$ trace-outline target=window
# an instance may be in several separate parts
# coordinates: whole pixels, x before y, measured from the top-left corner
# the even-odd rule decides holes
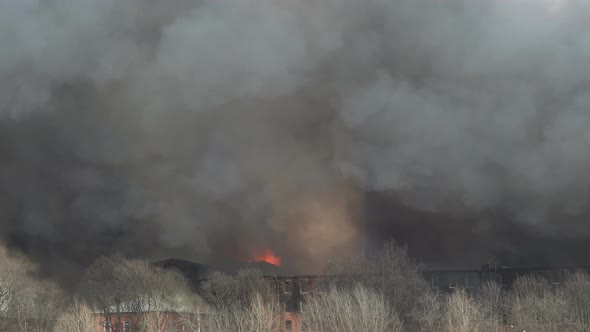
[[[451,290],[460,286],[459,280],[460,278],[460,276],[455,273],[449,273],[447,277],[448,277],[448,286]]]
[[[286,327],[286,332],[292,332],[292,322],[291,320],[287,320],[285,323]]]
[[[560,284],[563,279],[562,279],[561,275],[561,271],[557,270],[555,270],[551,272],[551,276],[552,284],[556,286]]]
[[[124,324],[124,332],[131,332],[131,326],[130,322],[125,321]]]
[[[479,275],[476,273],[470,273],[468,272],[465,277],[465,288],[468,289],[473,289],[478,288],[480,284]]]
[[[104,323],[104,332],[110,332],[111,330],[111,325],[110,321],[108,321]]]
[[[309,287],[308,280],[307,280],[304,279],[299,281],[300,289],[300,293],[303,294],[307,294]]]
[[[541,286],[543,286],[546,279],[545,275],[542,273],[535,273],[534,272],[533,277],[536,283],[536,285]]]
[[[432,274],[430,277],[431,289],[438,291],[439,289],[439,276],[435,274]]]
[[[292,286],[293,286],[290,280],[283,280],[281,283],[281,287],[283,292],[286,293],[291,293],[292,291]]]
[[[298,304],[296,300],[291,298],[287,299],[286,299],[284,303],[284,311],[287,312],[296,312],[298,307]]]

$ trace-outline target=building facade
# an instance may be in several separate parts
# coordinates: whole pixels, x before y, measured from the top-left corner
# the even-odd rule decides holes
[[[445,292],[450,292],[457,288],[461,288],[469,291],[473,291],[478,289],[489,282],[494,282],[502,286],[503,289],[509,289],[519,277],[532,276],[543,278],[553,285],[558,285],[563,283],[572,275],[578,273],[590,273],[590,267],[562,267],[554,268],[548,267],[526,268],[494,267],[484,266],[480,269],[454,270],[427,270],[422,272],[423,277],[429,284],[432,289]]]
[[[96,327],[96,332],[140,332],[138,331],[157,332],[163,331],[170,332],[195,332],[200,330],[199,323],[204,315],[195,313],[187,313],[160,311],[153,311],[149,312],[144,312],[140,313],[132,312],[113,313],[106,315],[103,313],[95,313]]]
[[[488,282],[496,282],[505,289],[509,289],[519,277],[532,276],[543,278],[555,286],[562,284],[572,275],[578,273],[585,273],[590,274],[590,267],[567,267],[551,268],[547,267],[531,268],[517,268],[484,266],[480,269],[452,270],[437,270],[423,271],[422,275],[432,289],[441,292],[450,292],[459,288],[469,291],[476,291]],[[310,332],[303,319],[302,304],[308,295],[318,291],[318,287],[322,282],[338,280],[338,277],[316,276],[280,276],[276,277],[265,277],[276,283],[282,311],[281,316],[281,332]]]

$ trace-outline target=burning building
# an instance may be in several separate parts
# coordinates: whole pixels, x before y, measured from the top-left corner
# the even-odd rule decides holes
[[[504,290],[509,290],[518,278],[527,277],[538,277],[546,280],[554,287],[561,285],[570,277],[578,273],[590,273],[590,266],[534,267],[525,268],[485,265],[478,269],[448,269],[444,270],[430,269],[424,269],[419,272],[428,285],[433,291],[449,293],[458,289],[462,289],[468,292],[476,292],[489,282],[498,283]],[[284,275],[277,269],[275,274],[269,274],[260,277],[271,290],[271,296],[276,296],[280,307],[280,332],[301,332],[310,331],[305,321],[304,302],[308,296],[320,296],[328,284],[354,281],[354,275]],[[187,265],[193,265],[200,268],[201,264],[172,260],[156,263],[156,264],[166,268],[174,268],[179,265],[179,270],[184,271],[186,277],[194,279],[194,290],[199,293],[200,286],[207,279],[198,279],[190,274],[197,269],[186,269]]]
[[[474,266],[494,255],[514,265],[585,264],[590,236],[587,175],[590,119],[586,111],[590,105],[588,63],[588,2],[580,0],[471,1],[467,0],[265,1],[219,0],[126,1],[76,0],[48,1],[0,1],[0,50],[0,244],[25,254],[41,266],[42,274],[67,286],[98,256],[116,254],[157,259],[175,257],[215,263],[232,254],[239,260],[255,247],[272,247],[294,273],[316,273],[332,256],[355,254],[374,241],[391,237],[408,244],[411,255],[445,267]],[[361,211],[366,201],[373,201],[369,221]]]

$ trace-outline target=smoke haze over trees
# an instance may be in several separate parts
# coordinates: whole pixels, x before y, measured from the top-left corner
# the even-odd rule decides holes
[[[240,255],[258,245],[275,249],[292,271],[317,271],[331,256],[359,251],[365,240],[365,192],[378,192],[387,196],[392,209],[383,228],[403,242],[415,241],[415,235],[454,238],[448,249],[472,247],[469,237],[480,236],[496,246],[489,252],[484,249],[468,262],[480,261],[491,254],[527,253],[541,245],[535,240],[583,242],[590,237],[589,215],[590,117],[590,74],[586,69],[590,58],[589,1],[515,0],[480,1],[396,0],[226,0],[120,1],[98,0],[0,0],[0,235],[4,245],[24,253],[40,264],[43,274],[67,279],[102,255],[119,254],[137,257],[176,257],[205,262],[222,258],[244,259]],[[426,226],[408,221],[406,210],[436,216]],[[566,250],[548,263],[559,263],[589,248],[587,242],[575,250]],[[416,251],[434,259],[447,258],[444,251],[423,245]]]
[[[279,300],[281,292],[286,291],[272,278],[262,277],[256,270],[243,270],[235,275],[212,273],[195,294],[188,289],[187,281],[173,270],[163,270],[138,259],[126,259],[116,256],[98,258],[86,271],[82,282],[74,292],[64,293],[58,285],[31,277],[38,271],[23,260],[18,261],[0,255],[0,329],[8,331],[67,331],[88,332],[104,329],[104,321],[110,321],[114,330],[123,331],[126,321],[132,329],[150,332],[167,331],[182,324],[189,331],[218,331],[267,332],[276,331],[285,317],[280,315],[286,303]],[[405,250],[390,245],[373,257],[372,262],[337,263],[329,267],[332,272],[338,267],[353,272],[322,279],[306,290],[301,302],[302,310],[297,313],[302,323],[318,332],[345,331],[371,332],[378,331],[497,331],[501,327],[513,326],[517,331],[588,331],[590,327],[590,277],[585,274],[572,274],[563,284],[553,285],[540,275],[519,277],[510,290],[503,289],[499,284],[489,283],[478,289],[456,289],[451,293],[439,292],[429,289]]]
[[[464,332],[468,331],[489,332],[510,329],[517,331],[587,331],[590,327],[590,299],[587,295],[590,287],[588,274],[571,274],[563,284],[551,284],[547,276],[535,275],[519,276],[510,289],[491,281],[475,289],[455,288],[450,293],[432,290],[418,272],[414,261],[407,256],[407,251],[392,244],[388,244],[368,261],[346,261],[333,263],[328,270],[336,275],[322,283],[305,297],[302,312],[303,320],[315,331],[329,332],[334,331],[409,331]]]

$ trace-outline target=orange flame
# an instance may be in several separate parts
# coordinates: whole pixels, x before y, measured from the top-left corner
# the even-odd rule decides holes
[[[252,255],[252,260],[251,258],[250,262],[258,262],[262,261],[277,266],[281,266],[281,258],[277,255],[270,249],[266,248],[268,249],[266,249],[262,251],[255,250]]]

